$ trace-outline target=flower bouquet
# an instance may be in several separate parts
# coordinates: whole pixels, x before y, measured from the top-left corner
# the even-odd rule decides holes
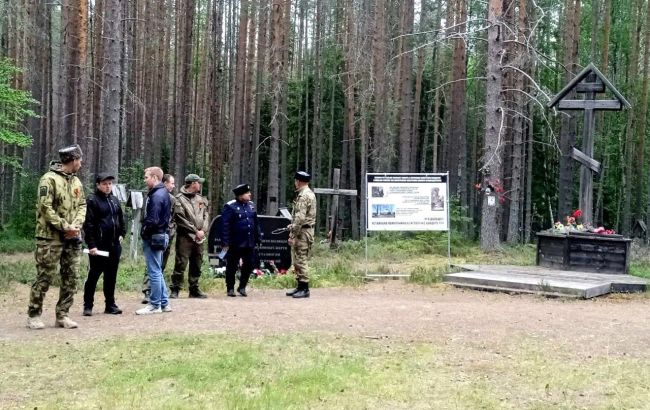
[[[555,222],[554,226],[552,229],[553,233],[562,233],[560,234],[575,232],[583,232],[604,235],[613,235],[617,233],[613,230],[602,227],[602,226],[595,228],[590,225],[586,225],[582,223],[581,218],[583,213],[580,209],[576,209],[572,214],[565,217],[565,224],[559,221]]]

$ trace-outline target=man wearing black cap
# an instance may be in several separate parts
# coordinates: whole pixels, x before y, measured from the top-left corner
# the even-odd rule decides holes
[[[82,151],[77,144],[59,150],[60,162],[54,160],[50,165],[50,170],[40,179],[38,189],[35,257],[37,270],[37,277],[31,288],[27,325],[31,329],[41,329],[45,327],[41,319],[43,300],[60,264],[59,272],[61,280],[59,299],[56,308],[56,319],[55,326],[68,329],[77,327],[77,323],[71,320],[68,316],[75,292],[81,254],[81,240],[80,231],[86,216],[86,203],[82,183],[76,175],[80,168],[82,161]]]
[[[184,272],[189,262],[188,282],[190,298],[208,298],[199,288],[199,281],[203,259],[203,243],[206,237],[206,232],[209,227],[208,201],[199,194],[204,179],[195,174],[190,174],[185,177],[185,183],[176,197],[173,214],[177,229],[176,248],[176,255],[174,271],[171,277],[171,298],[177,298],[183,283]]]
[[[246,287],[249,278],[253,271],[255,265],[254,256],[254,250],[261,240],[261,233],[255,205],[251,200],[252,195],[248,184],[241,184],[234,188],[235,199],[225,204],[221,215],[222,221],[222,249],[227,251],[226,262],[226,280],[227,296],[235,297],[234,285],[240,258],[242,262],[239,285],[237,292],[242,296],[247,297]]]
[[[292,223],[288,226],[289,230],[289,238],[288,242],[292,249],[292,261],[297,283],[297,287],[285,294],[294,298],[307,298],[310,296],[309,283],[308,259],[314,239],[314,229],[316,218],[316,209],[317,205],[315,195],[308,185],[311,177],[306,171],[297,171],[294,178],[295,194],[295,198],[293,202],[292,219]]]
[[[104,273],[103,284],[103,291],[105,299],[105,308],[104,313],[111,314],[121,314],[122,310],[117,307],[114,296],[117,273],[122,248],[121,243],[126,233],[126,228],[122,211],[119,201],[112,193],[113,182],[115,177],[108,173],[99,173],[96,178],[96,191],[87,198],[87,213],[83,228],[84,232],[84,238],[89,250],[89,267],[88,276],[84,285],[84,303],[83,316],[92,316],[95,289],[100,275]],[[108,257],[98,255],[98,251],[108,252]]]

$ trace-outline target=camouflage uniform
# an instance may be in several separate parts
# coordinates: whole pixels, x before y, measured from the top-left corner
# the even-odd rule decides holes
[[[73,227],[80,229],[84,222],[86,213],[86,203],[82,183],[75,174],[67,174],[61,171],[61,163],[52,161],[49,171],[40,179],[38,191],[36,238],[37,244],[35,254],[37,273],[37,278],[31,288],[30,299],[28,310],[29,317],[41,316],[43,299],[57,272],[57,265],[60,265],[61,282],[59,299],[56,308],[56,316],[58,320],[67,317],[76,289],[81,253],[81,239],[77,238],[70,240],[64,240],[64,231]]]
[[[315,195],[309,186],[305,186],[296,192],[296,196],[293,202],[292,221],[290,228],[289,238],[295,240],[291,250],[293,266],[298,282],[309,283],[308,257],[314,240],[314,227],[316,219],[316,209],[317,205]]]
[[[184,272],[189,262],[188,282],[190,295],[199,291],[199,281],[203,259],[203,240],[200,244],[196,240],[196,232],[201,230],[207,233],[209,226],[208,203],[200,194],[187,192],[184,187],[176,197],[173,213],[177,228],[175,267],[171,279],[171,291],[178,291],[182,288]]]

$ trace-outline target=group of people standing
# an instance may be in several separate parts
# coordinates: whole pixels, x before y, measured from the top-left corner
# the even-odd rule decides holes
[[[108,173],[99,173],[95,179],[95,190],[86,200],[82,184],[76,174],[82,166],[82,152],[78,144],[59,150],[60,161],[52,161],[49,171],[39,180],[37,210],[36,247],[35,253],[37,277],[31,289],[27,325],[32,330],[46,327],[41,319],[43,299],[59,269],[61,281],[59,298],[56,308],[56,327],[75,328],[79,325],[68,317],[75,295],[83,241],[87,244],[89,257],[89,271],[84,286],[84,316],[92,316],[96,286],[100,276],[104,274],[103,289],[106,314],[123,314],[115,300],[115,288],[123,240],[126,235],[124,216],[118,199],[112,193],[114,176]],[[146,268],[143,284],[143,308],[136,310],[136,315],[146,315],[173,311],[168,299],[178,298],[183,285],[185,271],[189,263],[188,281],[190,298],[208,298],[199,288],[204,244],[210,224],[207,200],[200,195],[203,179],[195,174],[187,175],[178,195],[172,195],[176,183],[172,175],[164,174],[160,167],[145,168],[144,181],[148,190],[145,201],[140,234],[142,239]],[[235,297],[236,271],[241,271],[237,294],[246,297],[248,279],[256,265],[255,248],[261,244],[262,234],[250,188],[246,183],[233,188],[235,198],[224,205],[222,212],[222,248],[226,254],[226,289],[228,297]],[[316,212],[315,194],[309,188],[310,174],[298,170],[294,180],[296,195],[293,206],[292,223],[288,226],[293,265],[296,277],[296,288],[286,293],[293,298],[306,298],[310,297],[307,259],[313,243]],[[175,261],[169,291],[163,274],[170,254],[171,244],[175,238]]]

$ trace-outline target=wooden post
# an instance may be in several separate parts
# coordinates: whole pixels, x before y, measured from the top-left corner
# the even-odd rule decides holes
[[[580,208],[582,211],[583,224],[587,225],[593,225],[593,173],[591,169],[584,166],[581,169],[580,191],[579,198]],[[583,145],[582,143],[583,152],[588,158],[593,158],[594,146],[595,118],[594,109],[589,107],[584,107],[584,113],[583,136]],[[595,92],[591,89],[585,93],[585,100],[595,100],[596,96]],[[587,78],[587,84],[596,82],[596,78],[595,74],[590,74]]]
[[[333,195],[329,225],[328,227],[328,231],[331,236],[330,241],[330,247],[335,247],[336,238],[336,234],[338,226],[338,209],[339,195],[357,196],[357,191],[355,190],[339,189],[340,183],[340,169],[336,167],[333,171],[333,188],[314,188],[314,192],[318,194],[326,194]]]
[[[575,77],[546,105],[550,108],[555,107],[560,110],[584,110],[583,138],[582,151],[573,148],[571,156],[583,165],[581,169],[580,190],[579,202],[584,225],[593,225],[593,172],[600,172],[600,163],[593,159],[594,150],[595,110],[620,110],[624,108],[631,108],[630,104],[611,83],[591,62],[584,70]],[[612,92],[614,99],[596,99],[596,94],[605,92]],[[584,95],[584,99],[578,99],[572,100],[564,99],[573,91]]]

